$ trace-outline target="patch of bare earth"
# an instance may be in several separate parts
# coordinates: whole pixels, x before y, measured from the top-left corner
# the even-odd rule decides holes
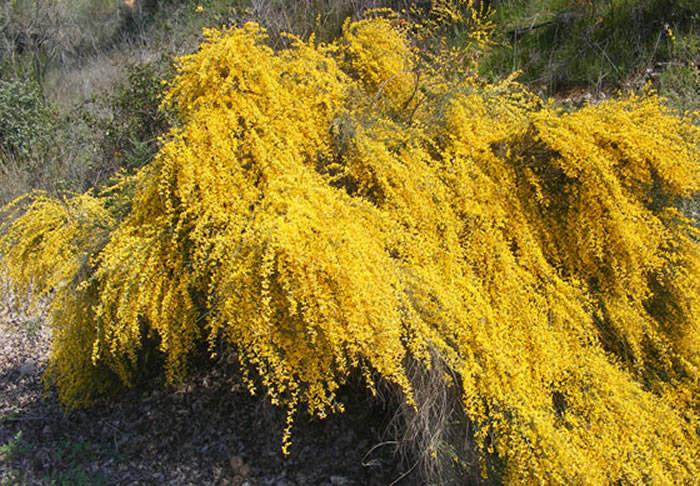
[[[6,295],[0,302],[0,485],[38,485],[51,484],[90,485],[154,485],[312,486],[388,485],[403,474],[389,446],[378,447],[386,418],[382,409],[351,393],[346,398],[348,413],[321,421],[304,417],[298,417],[290,456],[281,455],[280,442],[284,421],[283,411],[271,407],[264,398],[252,397],[240,383],[234,364],[223,361],[193,374],[189,381],[177,387],[165,387],[158,379],[120,395],[118,399],[99,405],[66,413],[58,404],[55,390],[45,389],[41,380],[50,341],[50,332],[40,312],[30,313]],[[398,484],[410,485],[416,479],[407,474]]]

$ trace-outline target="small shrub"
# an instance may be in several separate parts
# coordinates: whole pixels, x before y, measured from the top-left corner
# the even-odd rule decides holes
[[[9,159],[29,161],[42,159],[42,154],[46,152],[51,144],[51,135],[56,123],[54,111],[44,103],[38,84],[17,80],[10,81],[0,80],[0,150],[4,159]]]
[[[8,464],[14,460],[18,456],[24,455],[32,451],[33,447],[24,440],[22,430],[19,430],[12,439],[11,439],[6,443],[0,446],[0,458],[2,462]]]
[[[700,34],[681,36],[677,36],[669,27],[667,32],[671,39],[673,56],[660,74],[658,81],[660,91],[669,101],[673,107],[681,111],[695,111],[700,113]],[[697,13],[696,23],[700,28],[700,14]]]
[[[1,18],[6,19],[0,27],[0,70],[13,77],[33,80],[42,86],[47,73],[51,68],[96,52],[105,47],[112,45],[116,37],[120,14],[119,2],[108,0],[15,0],[6,2],[0,7]]]
[[[47,169],[53,168],[59,149],[57,145],[56,134],[60,126],[60,120],[55,110],[43,98],[37,85],[30,81],[12,80],[8,81],[0,80],[0,201],[5,203],[24,192],[33,188],[41,187],[46,181]]]
[[[151,63],[128,65],[125,79],[117,84],[110,99],[111,117],[102,127],[100,169],[110,175],[120,168],[129,169],[139,168],[149,161],[157,151],[158,137],[164,133],[169,125],[166,111],[160,109],[161,97],[164,91],[163,76]]]

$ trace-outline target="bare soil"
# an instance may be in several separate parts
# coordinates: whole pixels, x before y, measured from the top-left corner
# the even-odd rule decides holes
[[[50,330],[42,312],[30,312],[7,295],[0,303],[0,485],[173,485],[296,486],[314,485],[332,486],[413,485],[417,479],[403,470],[391,440],[383,435],[389,415],[381,406],[356,392],[346,391],[347,413],[321,421],[303,416],[298,417],[290,456],[282,455],[280,447],[285,413],[268,404],[265,397],[252,397],[239,380],[234,363],[219,363],[194,372],[188,381],[176,387],[165,387],[160,379],[121,394],[117,399],[85,409],[66,412],[58,403],[55,391],[43,385],[41,378],[50,344]]]

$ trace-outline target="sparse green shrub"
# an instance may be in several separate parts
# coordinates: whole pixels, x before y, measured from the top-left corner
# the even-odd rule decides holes
[[[100,143],[101,153],[99,169],[109,176],[119,169],[136,169],[150,161],[157,150],[159,136],[165,132],[169,125],[167,112],[160,108],[161,98],[165,88],[165,75],[151,63],[128,65],[125,79],[117,84],[110,98],[111,117],[101,128],[103,134]]]
[[[110,0],[15,0],[3,2],[0,8],[0,68],[2,72],[13,77],[33,80],[43,86],[47,71],[51,68],[96,52],[100,49],[113,44],[116,38],[120,15],[121,3]]]
[[[45,458],[49,465],[48,471],[43,468],[41,476],[33,480],[32,485],[38,480],[43,484],[48,484],[54,486],[91,486],[106,485],[107,481],[103,473],[90,470],[88,466],[97,458],[108,457],[119,459],[117,451],[88,442],[78,442],[67,440],[49,445],[49,452]],[[34,445],[23,438],[22,429],[16,435],[5,444],[0,446],[0,486],[12,486],[31,483],[22,476],[21,469],[16,467],[14,463],[24,461],[36,454]]]
[[[672,53],[671,60],[665,64],[658,81],[661,94],[667,97],[672,106],[682,112],[690,110],[697,111],[700,115],[700,33],[696,32],[687,35],[675,34],[669,27],[667,32],[670,38],[669,42],[672,44]],[[700,29],[700,12],[695,15],[695,23]]]
[[[23,436],[23,431],[20,429],[15,435],[15,436],[6,443],[0,446],[0,458],[2,462],[9,463],[18,456],[26,454],[32,450],[32,446],[24,441]]]
[[[40,159],[51,143],[51,134],[56,124],[54,111],[46,104],[37,85],[31,81],[27,82],[18,80],[10,81],[0,80],[0,151],[3,159],[25,160]]]

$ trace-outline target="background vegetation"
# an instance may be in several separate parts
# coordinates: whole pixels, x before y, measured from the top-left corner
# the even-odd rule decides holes
[[[292,32],[304,36],[314,33],[320,40],[334,39],[346,17],[358,18],[367,8],[390,7],[416,17],[432,3],[400,0],[287,1],[281,0],[128,1],[110,0],[69,2],[61,0],[16,0],[2,3],[0,19],[0,102],[4,119],[0,124],[4,141],[0,155],[0,200],[7,201],[33,187],[55,191],[86,189],[104,181],[120,166],[135,168],[153,154],[156,137],[167,127],[168,115],[157,114],[161,80],[172,75],[172,58],[196,49],[204,26],[240,24],[254,19],[269,29],[273,47],[286,43],[280,32]],[[700,21],[694,0],[612,0],[598,3],[581,0],[496,0],[477,2],[477,8],[492,20],[491,46],[482,46],[479,73],[493,80],[520,69],[520,79],[543,96],[554,96],[559,102],[578,105],[626,90],[638,91],[650,82],[674,109],[697,111],[700,104]],[[468,40],[456,24],[444,35],[445,41],[459,47]]]

